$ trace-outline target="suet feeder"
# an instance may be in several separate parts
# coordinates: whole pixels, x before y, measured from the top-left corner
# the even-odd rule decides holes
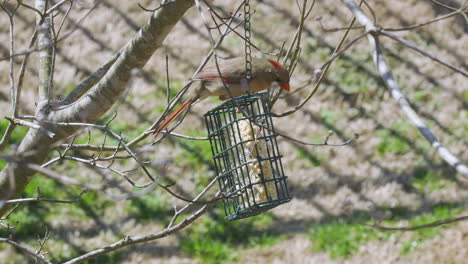
[[[220,189],[224,195],[223,201],[227,220],[234,220],[260,214],[274,207],[291,200],[288,190],[280,155],[268,102],[268,93],[259,93],[237,97],[228,100],[210,111],[204,115],[207,127]]]

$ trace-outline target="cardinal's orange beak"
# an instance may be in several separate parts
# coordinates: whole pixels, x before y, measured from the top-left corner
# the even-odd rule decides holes
[[[280,83],[279,85],[280,87],[288,92],[290,91],[290,87],[289,83]]]

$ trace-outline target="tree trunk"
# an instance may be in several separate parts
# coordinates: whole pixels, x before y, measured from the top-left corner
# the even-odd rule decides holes
[[[58,108],[40,104],[36,115],[39,120],[55,122],[76,122],[93,123],[109,110],[118,99],[124,90],[131,75],[131,70],[135,68],[142,68],[153,54],[161,45],[165,38],[190,7],[194,4],[194,0],[178,0],[166,4],[156,13],[152,14],[149,20],[136,35],[123,49],[118,59],[101,80],[86,94],[72,104],[63,105]],[[25,167],[23,163],[31,163],[40,164],[44,162],[53,144],[72,135],[79,128],[75,127],[61,127],[39,121],[42,126],[56,134],[55,138],[49,138],[38,130],[30,129],[18,148],[16,161],[10,161],[0,173],[0,199],[4,200],[19,196],[31,179],[35,172]],[[14,177],[14,189],[12,192],[9,178],[10,172]],[[8,208],[4,206],[0,210],[0,216],[4,215]]]

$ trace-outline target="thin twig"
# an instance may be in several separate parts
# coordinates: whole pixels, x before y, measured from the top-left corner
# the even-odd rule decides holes
[[[299,6],[299,10],[301,14],[301,19],[293,40],[290,45],[289,49],[287,51],[283,60],[283,65],[288,65],[286,66],[291,76],[293,73],[296,65],[299,60],[300,56],[301,44],[302,33],[304,26],[304,24],[311,12],[315,4],[315,0],[313,0],[311,6],[306,11],[307,4],[307,0],[303,0],[303,6],[302,10]],[[280,89],[271,99],[269,104],[269,108],[272,109],[274,105],[279,98],[283,92],[283,89]],[[289,59],[289,64],[286,63]],[[293,54],[290,55],[292,50]]]
[[[23,60],[20,67],[18,80],[15,103],[16,103],[15,107],[15,111],[13,115],[15,117],[17,117],[20,103],[23,84],[25,73],[26,67],[31,53],[27,53],[23,59]],[[35,27],[28,46],[28,49],[31,49],[34,45],[37,39],[37,27]]]
[[[453,11],[457,9],[453,7],[452,7],[441,2],[436,0],[431,0],[432,2],[438,5]]]
[[[144,139],[149,135],[153,134],[155,128],[161,123],[164,118],[177,104],[193,83],[193,81],[191,78],[177,94],[172,100],[170,104],[156,121],[144,132],[140,135],[135,138],[128,143],[129,146],[133,146]],[[224,39],[226,35],[230,33],[229,28],[226,28],[223,33],[219,38],[215,45],[211,49],[209,53],[205,57],[197,69],[192,76],[192,78],[202,70],[205,66],[214,53],[216,48],[220,46]],[[234,12],[228,24],[231,24],[234,20],[234,18],[242,7],[244,3],[243,1],[237,8]],[[152,143],[155,144],[155,142]]]
[[[64,183],[65,184],[69,184],[76,185],[84,187],[88,189],[97,190],[103,190],[105,189],[103,185],[91,184],[83,183],[73,178],[68,177],[60,174],[52,170],[45,168],[42,167],[38,165],[29,163],[22,164],[22,165],[28,168],[44,175],[48,177],[59,181]]]
[[[169,1],[164,1],[157,7],[152,9],[144,7],[144,6],[139,3],[136,4],[142,9],[147,12],[151,12],[152,13],[160,9],[166,5],[175,1],[176,0],[171,0]]]
[[[36,8],[31,6],[27,4],[22,1],[16,1],[18,2],[23,6],[37,13],[38,16],[42,19],[46,16],[45,14]]]
[[[323,143],[313,143],[300,140],[294,138],[283,133],[276,131],[274,132],[287,140],[304,145],[315,146],[322,146],[339,147],[348,145],[355,141],[359,138],[359,134],[354,134],[354,136],[341,143],[333,144],[335,143],[329,143],[328,141],[331,136],[329,132]]]
[[[60,6],[66,2],[70,1],[73,2],[73,0],[63,0],[59,2],[53,6],[48,9],[45,14],[47,15],[51,13],[56,9],[60,7]]]
[[[383,31],[382,29],[379,33],[392,39],[413,50],[421,54],[426,57],[430,58],[430,59],[443,65],[449,68],[454,71],[459,73],[465,76],[466,77],[468,77],[468,72],[467,72],[462,69],[443,61],[442,60],[423,50],[417,47],[417,46],[410,42],[404,39],[399,37],[392,33]]]
[[[322,17],[320,17],[316,19],[319,23],[322,31],[327,32],[336,32],[346,30],[348,30],[348,27],[339,27],[329,28],[325,27],[325,26],[322,22]],[[352,30],[357,29],[362,29],[365,27],[361,26],[355,26],[351,28]]]
[[[5,117],[5,119],[9,120],[10,122],[15,124],[16,125],[26,126],[33,129],[36,129],[48,136],[50,138],[56,137],[55,136],[56,134],[40,125],[35,123],[30,122],[16,118]]]
[[[7,243],[24,252],[34,259],[36,259],[42,261],[43,263],[52,264],[52,262],[51,262],[45,258],[42,254],[37,254],[34,250],[22,245],[19,243],[11,239],[7,238],[0,238],[0,242],[2,242]]]
[[[55,203],[63,203],[70,204],[78,202],[82,197],[84,194],[88,192],[88,191],[86,188],[82,190],[82,191],[78,196],[77,198],[70,200],[64,200],[45,198],[36,197],[34,198],[25,198],[8,200],[4,203],[9,204],[17,203],[34,202],[38,202],[43,201]]]
[[[9,66],[9,74],[10,90],[12,113],[12,115],[14,115],[16,111],[16,97],[15,93],[14,72],[14,60],[12,56],[13,56],[14,52],[14,16],[19,6],[19,4],[16,5],[16,6],[11,12],[6,9],[3,4],[0,4],[0,8],[2,8],[4,12],[8,15],[9,21],[9,39],[10,37],[9,45],[10,43],[9,52],[10,57]]]
[[[217,12],[212,7],[208,1],[204,0],[202,1],[209,7],[210,13],[212,13],[227,27],[235,34],[239,37],[244,41],[247,41],[243,35],[235,30],[236,29],[231,26],[230,27],[230,23],[225,22],[222,16]],[[249,44],[258,51],[266,55],[275,56],[276,54],[272,52],[267,52],[263,51],[256,45],[250,41]]]
[[[377,223],[373,224],[371,224],[363,223],[359,221],[358,223],[362,225],[368,226],[382,231],[416,231],[422,229],[430,228],[450,224],[457,222],[464,221],[468,220],[468,215],[463,215],[465,216],[461,216],[443,220],[436,221],[431,223],[416,226],[398,227],[393,227],[383,226]]]
[[[50,233],[46,225],[46,230],[43,237],[38,236],[39,249],[34,253],[39,254],[41,254],[41,252],[43,249],[45,244],[50,237]]]
[[[279,114],[273,113],[272,114],[273,117],[282,117],[290,115],[294,113],[303,107],[313,96],[317,91],[329,68],[331,64],[332,63],[330,63],[325,66],[325,68],[320,72],[320,76],[317,81],[311,92],[309,94],[303,101],[292,109],[288,111]],[[335,48],[331,56],[333,58],[335,55],[340,49],[348,35],[353,26],[356,19],[354,17],[351,22],[349,24],[347,28],[349,28],[347,30],[341,39],[339,43]],[[359,39],[355,39],[356,41]],[[350,47],[350,45],[347,46]]]
[[[166,65],[166,91],[167,103],[169,106],[170,102],[170,84],[169,67],[169,57],[167,53],[166,55],[166,61],[165,59]]]
[[[425,22],[412,25],[408,26],[400,27],[393,28],[395,27],[384,27],[383,30],[388,31],[405,31],[410,30],[428,25],[436,22],[441,21],[456,15],[462,12],[461,10],[456,10],[458,11],[455,11],[445,15],[437,17],[431,20]]]
[[[0,142],[0,151],[2,151],[8,144],[8,142],[16,126],[17,125],[10,121],[3,136]]]
[[[175,213],[173,217],[169,223],[167,227],[168,228],[172,227],[175,222],[180,215],[186,210],[192,206],[195,202],[199,201],[200,198],[204,195],[205,195],[208,190],[217,182],[217,178],[215,178],[211,180],[211,181],[193,200],[193,202],[190,202],[183,207],[179,210],[175,210]],[[219,200],[222,196],[222,194],[220,193],[218,193],[213,200],[214,201]]]
[[[102,1],[95,1],[95,3],[87,13],[82,16],[73,26],[73,28],[68,32],[64,34],[64,36],[57,40],[56,39],[56,43],[59,43],[63,41],[73,34],[78,28],[79,25],[92,13],[101,2]],[[29,48],[23,51],[17,53],[12,56],[13,58],[15,57],[27,55],[35,52],[39,52],[48,49],[52,47],[53,43],[48,43],[44,45],[45,46],[34,48]],[[6,60],[10,58],[11,56],[0,57],[0,61]]]
[[[372,49],[374,61],[379,72],[390,93],[399,104],[401,109],[410,121],[431,144],[437,151],[440,157],[446,161],[449,165],[453,167],[461,174],[468,178],[468,167],[465,165],[446,148],[442,144],[426,125],[416,112],[413,109],[401,91],[388,66],[383,56],[378,39],[378,33],[380,32],[372,22],[356,4],[353,0],[343,0],[347,6],[362,25],[375,34],[369,34],[368,39]]]
[[[110,245],[94,250],[75,258],[68,261],[62,264],[70,264],[79,263],[84,261],[116,250],[129,245],[137,244],[154,240],[162,238],[181,230],[192,223],[216,204],[212,203],[210,204],[206,204],[194,213],[176,225],[172,226],[154,234],[137,236],[132,237],[128,236]],[[216,195],[219,196],[220,194]]]

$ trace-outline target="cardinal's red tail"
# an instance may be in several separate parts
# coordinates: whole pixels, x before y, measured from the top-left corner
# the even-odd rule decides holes
[[[181,106],[167,117],[157,128],[154,133],[155,134],[157,135],[158,134],[164,129],[176,118],[186,109],[188,109],[193,102],[193,100],[189,100],[181,105]]]

